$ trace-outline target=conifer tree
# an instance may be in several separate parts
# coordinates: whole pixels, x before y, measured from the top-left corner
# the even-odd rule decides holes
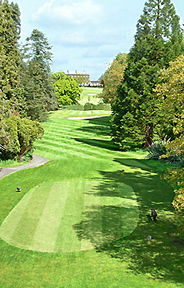
[[[24,107],[23,90],[21,85],[20,70],[21,60],[21,56],[18,45],[18,40],[20,32],[20,12],[18,6],[13,4],[10,5],[7,0],[5,0],[0,2],[0,89],[1,97],[7,101],[11,101],[14,110],[19,112],[20,114],[24,114]]]
[[[182,31],[179,22],[179,18],[176,14],[174,6],[170,0],[148,0],[145,4],[143,12],[137,24],[137,31],[135,37],[135,42],[128,55],[128,64],[126,70],[125,70],[124,81],[119,87],[116,103],[112,107],[113,112],[112,123],[112,135],[114,142],[123,147],[130,147],[131,145],[140,146],[147,146],[151,144],[154,136],[157,132],[159,114],[156,108],[157,97],[154,91],[155,85],[159,82],[158,71],[164,67],[168,67],[169,63],[182,53]]]
[[[27,114],[32,120],[36,120],[41,121],[45,120],[47,116],[47,111],[54,110],[57,106],[57,100],[52,81],[52,76],[50,70],[50,65],[52,58],[51,47],[49,44],[47,39],[41,31],[34,29],[30,37],[26,39],[27,43],[24,47],[25,58],[28,59],[23,68],[24,71],[22,79],[24,85],[25,93],[27,108]]]

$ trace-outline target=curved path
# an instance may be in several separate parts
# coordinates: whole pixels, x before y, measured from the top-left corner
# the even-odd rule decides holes
[[[37,167],[44,164],[49,161],[49,160],[45,158],[35,154],[33,154],[33,157],[31,161],[30,162],[30,163],[24,165],[8,168],[0,168],[0,179],[7,175],[11,173],[13,173],[20,170],[31,168]]]

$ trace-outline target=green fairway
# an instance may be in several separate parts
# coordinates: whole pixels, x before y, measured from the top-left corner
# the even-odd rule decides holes
[[[95,104],[98,104],[99,103],[101,99],[98,97],[101,92],[102,94],[102,88],[98,88],[86,87],[82,87],[82,91],[83,90],[81,94],[80,101],[78,102],[83,105],[88,102]]]
[[[173,190],[165,181],[161,180],[157,172],[165,167],[154,161],[145,160],[146,152],[142,150],[122,152],[110,141],[110,112],[102,111],[94,111],[90,113],[86,111],[59,110],[50,114],[48,121],[44,123],[45,134],[42,140],[36,142],[36,149],[34,153],[49,159],[45,165],[31,169],[23,170],[6,176],[0,180],[0,199],[1,205],[0,214],[1,276],[0,283],[3,288],[17,287],[22,288],[100,288],[127,287],[133,288],[148,287],[169,288],[184,287],[184,276],[183,265],[184,247],[176,236],[177,230],[177,218],[174,213],[171,203],[174,196]],[[150,207],[156,208],[158,215],[158,220],[155,224],[150,217]],[[15,192],[18,185],[22,188],[21,193]],[[78,117],[90,117],[99,116],[98,118],[81,119]],[[148,235],[152,236],[152,241],[145,241]]]

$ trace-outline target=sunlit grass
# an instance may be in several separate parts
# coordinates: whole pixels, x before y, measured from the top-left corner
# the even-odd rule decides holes
[[[36,143],[36,153],[51,160],[43,166],[11,174],[0,180],[0,199],[1,203],[0,216],[1,224],[12,213],[17,204],[23,206],[24,197],[32,197],[25,209],[11,237],[14,242],[10,245],[1,239],[1,284],[3,288],[16,287],[43,288],[71,288],[140,287],[183,287],[184,280],[183,273],[183,260],[184,252],[182,244],[176,236],[176,219],[171,204],[174,194],[172,190],[166,182],[162,181],[157,173],[158,169],[163,172],[165,168],[157,162],[145,160],[146,152],[142,150],[137,151],[121,152],[111,141],[109,133],[109,115],[100,114],[105,117],[86,120],[69,120],[75,111],[64,111],[60,110],[51,114],[49,120],[44,123],[45,134],[42,140]],[[45,242],[47,249],[52,246],[52,253],[34,251],[40,240]],[[150,218],[150,207],[154,207],[158,213],[158,220],[155,224]],[[25,236],[21,239],[29,250],[14,247],[15,241],[20,241],[21,234]],[[50,215],[63,220],[56,223],[51,218],[47,225],[44,219],[48,219]],[[9,233],[15,228],[13,219],[9,224]],[[135,223],[132,231],[127,233],[124,229],[130,226]],[[22,193],[15,192],[18,186],[22,187]],[[152,235],[152,241],[145,240],[148,235]],[[80,251],[91,248],[88,244],[93,245],[92,250]],[[133,203],[137,203],[134,209],[130,209]],[[54,237],[56,243],[51,246]],[[49,228],[54,232],[48,234]],[[77,111],[76,116],[82,115]],[[57,238],[55,232],[57,226]],[[70,252],[64,254],[64,250]],[[59,198],[61,192],[63,197]],[[32,223],[30,216],[34,219]],[[76,241],[71,241],[74,237]],[[126,216],[123,220],[122,215]]]
[[[83,105],[88,102],[95,104],[97,104],[102,100],[99,98],[99,94],[102,93],[103,88],[96,88],[86,87],[82,87],[82,91],[83,90],[81,94],[80,101],[78,102]]]

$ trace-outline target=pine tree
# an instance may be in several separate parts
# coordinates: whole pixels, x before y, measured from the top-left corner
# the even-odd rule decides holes
[[[21,84],[20,73],[21,57],[18,45],[18,41],[20,30],[20,12],[18,6],[13,4],[9,5],[8,0],[1,2],[0,7],[0,88],[1,98],[11,102],[14,110],[19,112],[20,114],[24,114],[24,107],[23,90]]]
[[[124,80],[123,84],[119,88],[116,102],[112,108],[113,112],[112,123],[112,135],[114,142],[123,147],[127,147],[132,145],[139,146],[147,146],[151,144],[154,136],[157,132],[159,119],[159,114],[157,109],[156,109],[157,97],[154,91],[155,85],[159,82],[158,71],[164,67],[168,67],[169,63],[182,53],[182,31],[179,22],[179,18],[176,14],[175,9],[170,0],[148,0],[145,4],[143,12],[137,24],[137,31],[135,37],[135,42],[128,55],[128,65],[125,71]]]
[[[41,31],[36,29],[32,32],[31,36],[26,39],[27,42],[24,48],[25,57],[27,60],[23,68],[24,72],[23,74],[22,81],[24,85],[26,101],[27,105],[27,114],[32,120],[36,120],[41,121],[45,120],[47,116],[47,111],[54,110],[57,106],[57,100],[52,81],[52,78],[50,70],[50,65],[52,58],[51,47],[49,44],[47,39]]]

